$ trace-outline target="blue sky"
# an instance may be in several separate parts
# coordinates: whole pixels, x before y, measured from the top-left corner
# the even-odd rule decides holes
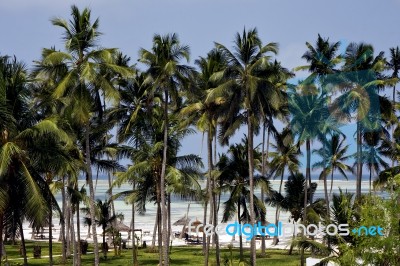
[[[324,38],[329,37],[331,41],[340,41],[345,45],[351,42],[365,42],[373,44],[376,51],[385,51],[387,56],[390,47],[400,45],[400,17],[398,13],[400,6],[400,0],[329,1],[313,0],[296,1],[282,0],[240,0],[169,0],[159,1],[151,0],[131,1],[113,0],[80,1],[28,0],[2,0],[0,4],[0,55],[15,55],[29,66],[40,56],[41,49],[53,46],[62,50],[61,29],[51,26],[50,19],[54,17],[69,18],[71,4],[75,4],[82,8],[87,6],[91,8],[93,18],[100,17],[100,30],[104,33],[99,44],[104,47],[117,47],[132,58],[132,63],[137,60],[139,47],[150,48],[153,33],[164,33],[178,32],[181,42],[191,47],[191,65],[198,56],[205,56],[208,51],[213,48],[215,41],[230,47],[235,33],[246,28],[257,27],[263,42],[279,42],[280,51],[276,58],[286,67],[290,69],[306,63],[300,57],[306,51],[305,41],[314,43],[318,33]],[[182,153],[201,153],[201,135],[195,135],[184,140]],[[206,152],[205,146],[201,155],[205,158]],[[242,138],[242,133],[238,133],[236,140]],[[351,133],[347,139],[353,138]],[[261,140],[257,137],[256,142]]]

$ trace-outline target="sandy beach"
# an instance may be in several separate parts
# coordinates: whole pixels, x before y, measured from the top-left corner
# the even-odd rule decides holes
[[[143,232],[135,232],[140,238],[140,243],[146,242],[147,245],[151,245],[156,213],[156,207],[153,202],[146,205],[146,213],[143,215],[136,214],[135,221],[135,229],[141,229]],[[198,220],[203,221],[203,208],[200,203],[192,201],[185,201],[177,197],[172,199],[171,210],[172,223],[173,223],[186,215],[188,204],[190,204],[188,216],[192,221]],[[131,205],[126,204],[123,200],[115,200],[115,206],[116,212],[124,215],[123,223],[130,227],[132,214]],[[334,193],[338,193],[339,189],[355,192],[355,181],[349,181],[335,180],[333,189]],[[239,236],[234,237],[222,232],[219,236],[221,246],[226,246],[230,244],[234,246],[239,246]],[[175,233],[177,234],[182,231],[183,226],[176,226],[172,225],[172,245],[175,246],[187,245],[184,238],[175,237]],[[108,188],[108,181],[99,179],[96,194],[96,198],[104,200],[106,197],[106,191]],[[283,249],[288,248],[290,241],[290,237],[282,237],[278,245],[272,245],[272,239],[267,239],[266,244],[267,248],[276,248]],[[80,214],[81,220],[81,239],[93,242],[92,238],[88,238],[88,227],[82,222],[85,215],[82,211]],[[54,217],[53,222],[53,240],[58,242],[60,233],[60,226],[58,217]],[[266,217],[268,222],[274,222],[275,218],[275,208],[267,205],[267,213]],[[25,239],[32,239],[32,229],[26,221],[23,226]],[[323,197],[323,181],[316,181],[318,185],[315,195],[315,199]],[[48,229],[46,229],[36,237],[34,241],[48,241]],[[290,223],[289,213],[281,211],[279,220],[283,223]],[[128,232],[121,232],[122,239],[126,242],[127,248],[132,245]],[[113,190],[115,193],[130,189],[130,185],[127,184]],[[222,204],[227,198],[226,194],[221,197],[221,205],[219,213],[220,219],[222,218]],[[362,183],[363,192],[367,192],[369,187],[369,182],[365,181]],[[272,180],[271,183],[274,189],[279,189],[279,180]],[[244,247],[250,247],[250,241],[243,239]],[[100,240],[102,231],[101,227],[97,227],[97,232]],[[61,208],[61,196],[57,193],[56,198]],[[261,240],[256,240],[257,249],[261,247]],[[197,235],[194,231],[191,236],[196,239]],[[260,194],[260,190],[256,190],[256,196]],[[199,236],[200,240],[202,236],[200,232]],[[43,239],[39,238],[43,235]],[[234,220],[229,222],[235,222]]]

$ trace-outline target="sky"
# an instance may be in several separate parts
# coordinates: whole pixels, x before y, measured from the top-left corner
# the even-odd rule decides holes
[[[97,0],[89,1],[77,0],[73,1],[35,0],[0,0],[0,55],[15,55],[31,68],[33,60],[39,60],[42,49],[54,46],[58,49],[63,49],[62,30],[52,25],[50,19],[56,17],[70,19],[70,6],[74,4],[81,8],[88,7],[92,10],[92,18],[100,18],[100,30],[103,34],[99,43],[102,47],[118,48],[125,54],[131,57],[133,63],[137,61],[139,48],[151,49],[152,38],[155,33],[162,34],[176,32],[179,36],[181,43],[189,45],[191,49],[191,58],[189,64],[193,64],[194,60],[200,56],[205,56],[214,46],[214,41],[232,47],[234,35],[242,30],[257,27],[262,43],[278,42],[280,49],[276,59],[289,69],[307,64],[301,57],[306,50],[305,42],[315,43],[318,34],[332,41],[341,41],[343,51],[349,42],[364,42],[373,44],[376,51],[384,51],[387,56],[389,48],[400,45],[400,17],[398,13],[400,6],[400,0],[358,0],[348,1],[340,0],[332,1],[310,0],[297,1],[281,0],[157,0]],[[194,153],[206,158],[206,148],[202,146],[202,135],[198,134],[186,138],[183,142],[182,154]],[[242,130],[231,142],[238,141],[246,130]],[[256,144],[262,140],[258,136]],[[354,138],[351,133],[347,139]],[[219,147],[218,151],[225,150]]]

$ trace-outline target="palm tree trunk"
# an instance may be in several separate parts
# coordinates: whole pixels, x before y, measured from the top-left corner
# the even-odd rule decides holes
[[[77,205],[76,211],[77,219],[76,223],[77,225],[77,259],[77,266],[80,266],[81,264],[81,250],[80,227],[80,215],[79,211],[80,205],[78,200]]]
[[[208,146],[209,156],[208,160],[209,168],[209,173],[211,182],[210,187],[211,193],[211,197],[212,201],[211,206],[212,214],[210,218],[212,217],[212,223],[215,229],[217,227],[218,223],[217,202],[217,195],[215,189],[215,185],[216,181],[214,176],[212,174],[213,166],[212,155],[211,157],[212,151],[212,137],[211,130],[208,135]],[[213,244],[215,244],[216,256],[216,265],[219,266],[220,264],[220,254],[219,239],[218,234],[213,234]]]
[[[22,249],[22,253],[24,260],[24,266],[27,265],[28,265],[26,250],[26,246],[25,241],[23,230],[22,221],[18,221],[20,229],[20,233]]]
[[[66,212],[66,206],[65,187],[65,177],[63,174],[62,179],[62,191],[61,189],[62,195],[62,217],[60,218],[61,224],[61,229],[60,236],[62,244],[61,250],[62,252],[62,261],[65,265],[66,259],[66,247],[65,230]]]
[[[113,195],[112,188],[113,188],[112,185],[113,180],[112,180],[113,178],[110,172],[108,174],[108,180],[109,188],[108,192],[109,196],[109,200],[111,205],[112,215],[115,216],[115,208],[114,201],[112,195]],[[113,222],[115,225],[116,219]],[[108,155],[107,158],[108,160]]]
[[[167,202],[168,220],[168,234],[167,236],[168,240],[168,244],[167,248],[168,252],[168,257],[170,253],[171,237],[172,228],[171,221],[171,195],[172,194],[168,193],[167,198]]]
[[[329,221],[330,214],[330,210],[329,205],[330,207],[329,200],[327,185],[327,176],[324,172],[323,180],[324,184],[324,190],[325,198],[327,209],[327,217]],[[333,170],[332,168],[331,176],[332,180],[331,181],[331,189],[330,193],[332,192],[333,176]]]
[[[261,172],[262,176],[265,176],[266,169],[266,160],[268,159],[269,139],[269,129],[268,127],[267,140],[267,146],[266,155],[264,152],[265,142],[265,138],[266,124],[264,120],[263,127],[262,146],[262,168]],[[261,256],[264,257],[266,256],[266,249],[265,236],[263,233],[261,236]],[[264,189],[262,186],[261,191],[261,201],[264,205]],[[261,217],[262,221],[262,225],[265,226],[266,221],[265,220],[265,215]]]
[[[71,237],[72,247],[73,255],[73,259],[75,266],[77,263],[77,252],[75,236],[74,219],[74,215],[72,209],[73,209],[73,205],[71,202],[70,215],[71,223],[70,221],[71,227],[71,233],[70,231]]]
[[[92,174],[91,164],[90,151],[90,121],[88,121],[86,125],[85,139],[86,149],[86,167],[90,196],[89,206],[90,210],[90,217],[92,221],[93,245],[94,243],[94,252],[95,262],[94,260],[95,265],[99,265],[99,250],[97,236],[97,232],[95,220],[95,193],[93,185]]]
[[[65,246],[66,253],[66,257],[69,258],[71,254],[71,234],[70,236],[71,228],[71,220],[70,213],[71,207],[70,198],[69,194],[66,194],[66,210],[65,214],[66,226],[66,248]],[[68,179],[70,179],[69,176]],[[64,193],[65,195],[65,190]]]
[[[164,90],[164,129],[163,150],[163,154],[161,174],[161,180],[160,184],[161,188],[160,193],[161,191],[161,204],[162,212],[161,210],[162,230],[162,238],[163,242],[162,249],[164,264],[159,264],[167,266],[169,265],[168,243],[167,230],[167,211],[166,206],[165,183],[166,171],[167,157],[168,135],[168,91],[166,87]]]
[[[105,232],[106,228],[104,227],[103,226],[102,237],[103,241],[102,245],[103,255],[106,260],[107,258],[107,251],[105,237]]]
[[[207,188],[208,186],[207,194],[208,192],[207,198],[211,203],[210,202],[211,210],[215,208],[213,197],[214,184],[214,180],[212,176],[213,165],[212,150],[212,140],[213,140],[211,128],[212,123],[211,118],[209,122],[209,127],[207,135],[207,147],[208,167]],[[210,243],[210,236],[207,236],[206,243],[202,243],[205,244],[206,249],[205,250],[205,257],[204,266],[208,266],[209,255]],[[204,220],[204,226],[206,223],[206,215],[205,215]],[[205,239],[205,235],[203,231],[203,242]],[[214,215],[210,215],[210,220],[211,218]],[[206,206],[205,208],[205,214],[206,214]]]
[[[137,256],[135,244],[136,244],[135,234],[135,203],[133,200],[132,205],[132,223],[131,221],[132,227],[132,233],[131,231],[132,237],[132,255],[133,265],[136,266],[137,266],[138,262],[137,261]],[[133,191],[135,191],[135,181],[133,181]]]
[[[253,128],[252,121],[253,115],[250,109],[248,107],[247,111],[248,135],[248,150],[249,170],[250,200],[250,224],[253,225],[255,224],[254,199],[254,163],[253,148],[254,150],[253,143]],[[252,266],[256,265],[256,244],[254,236],[251,240],[250,253],[250,263]]]
[[[52,266],[53,264],[53,257],[52,240],[52,206],[52,199],[50,196],[49,203],[49,237],[49,265]]]
[[[361,196],[361,192],[362,174],[361,153],[361,145],[362,143],[360,126],[360,122],[357,121],[357,173],[356,192],[356,197],[358,200]]]
[[[153,250],[155,248],[155,244],[157,233],[158,224],[159,210],[158,203],[157,205],[156,216],[153,232],[152,242],[152,246]]]
[[[278,228],[279,216],[279,205],[276,206],[275,222],[276,228]],[[280,195],[282,191],[282,187],[284,175],[284,168],[282,171],[280,183],[279,189],[279,193]],[[278,235],[276,234],[275,233],[273,240],[273,245],[277,245],[279,241]]]
[[[2,212],[0,215],[0,263],[2,263],[3,249],[3,223],[4,215]]]
[[[369,172],[369,193],[371,196],[372,184],[372,166],[369,170],[370,174]]]
[[[395,96],[396,92],[396,86],[393,86],[393,107],[395,111],[394,112],[396,116],[396,106],[395,108],[396,102]],[[393,124],[392,129],[392,139],[393,147],[395,147],[396,142],[394,136],[395,127]],[[393,168],[395,164],[395,160],[393,157],[391,167]]]
[[[210,178],[208,177],[207,176],[205,192],[206,190],[206,196],[204,201],[203,218],[203,224],[207,224],[207,216],[208,202],[210,201],[209,192],[209,185],[210,187],[209,180]],[[208,266],[208,249],[207,245],[208,245],[207,241],[207,237],[203,230],[203,253],[205,256],[205,266]]]
[[[240,261],[243,261],[243,240],[241,232],[239,235],[239,247],[240,257]],[[240,213],[241,212],[240,205],[240,200],[238,200],[238,213],[237,220],[238,218],[238,223],[241,224]]]
[[[311,180],[310,173],[310,140],[308,139],[306,140],[307,158],[306,177],[304,191],[304,205],[303,220],[303,224],[306,225],[307,225],[307,205],[308,199],[307,201],[308,191],[308,183],[309,177]]]
[[[157,220],[158,224],[157,226],[158,234],[157,238],[158,242],[159,260],[160,265],[163,265],[163,255],[162,250],[163,252],[162,245],[163,244],[162,237],[162,212],[160,203],[158,203],[158,215]]]
[[[331,175],[331,184],[330,188],[329,197],[331,197],[333,186],[334,179],[333,181],[334,168],[332,168]]]

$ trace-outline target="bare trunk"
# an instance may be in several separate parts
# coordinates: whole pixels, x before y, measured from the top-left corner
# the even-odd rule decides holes
[[[66,207],[65,188],[65,176],[63,176],[62,179],[62,191],[61,189],[62,195],[62,217],[60,217],[61,227],[60,237],[61,239],[62,245],[61,249],[62,253],[62,262],[65,263],[66,261],[66,247],[65,230],[66,212]]]
[[[169,262],[168,245],[169,245],[167,236],[168,232],[167,216],[166,201],[165,187],[166,183],[165,181],[166,173],[167,155],[168,137],[168,91],[166,87],[164,90],[164,128],[163,151],[163,158],[162,163],[160,188],[161,196],[161,206],[162,234],[162,238],[163,242],[162,249],[164,263],[159,265],[169,266]]]
[[[395,96],[396,92],[396,86],[393,86],[393,105],[395,116],[396,114],[396,109],[395,104],[396,106],[396,100]],[[393,147],[395,147],[396,142],[394,137],[395,125],[393,125],[392,128],[392,139]],[[395,163],[395,159],[393,157],[391,167],[394,167]]]
[[[77,266],[80,266],[81,264],[81,249],[80,232],[80,221],[79,204],[79,200],[77,203],[77,207],[76,211],[77,219],[76,223],[77,225],[77,258]]]
[[[208,185],[207,198],[210,202],[210,207],[212,211],[214,208],[213,200],[214,180],[212,176],[213,165],[212,150],[212,136],[211,125],[211,121],[209,121],[209,129],[207,135],[207,143],[208,165],[208,179],[207,181]],[[206,246],[205,253],[205,260],[204,265],[207,266],[208,264],[209,257],[210,243],[210,236],[208,236],[206,242],[208,243],[204,243],[202,244]],[[210,223],[212,223],[212,216],[214,215],[210,215]],[[205,235],[203,232],[203,240],[206,240]],[[206,219],[204,219],[204,226],[206,223]]]
[[[357,173],[356,192],[356,197],[358,200],[361,196],[361,190],[362,176],[362,172],[361,153],[361,146],[362,142],[361,135],[360,122],[357,121],[357,164]]]
[[[113,188],[112,186],[113,178],[111,174],[112,173],[108,173],[108,177],[109,191],[108,189],[109,198],[111,205],[112,214],[114,217],[116,213],[115,212],[115,208],[114,201],[112,196],[113,196],[112,188]],[[108,160],[108,157],[107,158]]]
[[[264,178],[266,171],[266,163],[268,159],[269,145],[269,140],[270,132],[268,127],[267,132],[267,147],[265,152],[264,153],[265,141],[265,137],[266,125],[264,121],[263,125],[263,129],[262,146],[262,171],[261,173]],[[262,234],[261,245],[261,256],[264,257],[266,256],[266,242],[265,234]],[[262,186],[261,191],[261,200],[264,205],[265,198],[264,194],[265,194],[264,188]],[[262,225],[266,227],[266,219],[265,214],[262,218]]]
[[[278,228],[279,216],[279,209],[280,209],[278,205],[276,207],[275,220],[275,224],[277,229]],[[280,183],[279,189],[279,193],[280,195],[282,191],[282,187],[284,175],[284,168],[282,171]],[[279,243],[279,239],[277,234],[274,234],[273,243],[273,245],[277,245]]]
[[[207,222],[207,216],[208,202],[210,201],[209,192],[210,183],[209,181],[210,177],[207,177],[205,191],[206,189],[206,195],[204,204],[203,215],[203,224],[206,224]],[[208,248],[210,247],[207,247],[207,238],[204,232],[203,233],[203,253],[205,256],[205,266],[208,266]]]
[[[171,237],[172,228],[171,221],[171,194],[168,194],[167,203],[168,220],[168,233],[167,237],[168,239],[168,244],[167,248],[169,254],[170,253]]]
[[[66,257],[69,258],[71,254],[71,234],[70,236],[71,228],[71,214],[70,209],[71,211],[71,205],[70,198],[69,194],[66,194],[66,209],[65,213],[66,227]],[[70,177],[68,177],[68,186],[70,183]],[[65,190],[64,193],[65,195]]]
[[[152,247],[154,250],[155,244],[157,233],[158,224],[159,210],[158,206],[157,204],[156,216],[153,232],[152,243]]]
[[[157,219],[158,223],[157,230],[158,228],[158,234],[157,238],[158,242],[159,260],[160,265],[163,265],[162,260],[163,262],[163,255],[162,250],[163,252],[162,246],[163,242],[162,241],[162,220],[161,215],[162,217],[161,210],[161,206],[159,206],[158,217]]]
[[[3,215],[3,213],[1,213],[0,216],[0,264],[2,263],[3,251],[3,218],[4,220]]]
[[[331,184],[330,189],[329,196],[330,198],[332,194],[333,184],[334,180],[333,179],[334,170],[332,167],[331,176]]]
[[[132,255],[133,265],[136,266],[138,265],[137,258],[136,246],[135,231],[135,203],[133,200],[132,205],[132,223],[131,221],[132,227]],[[135,181],[133,181],[133,191],[135,191]]]
[[[310,141],[308,138],[306,141],[307,158],[306,177],[304,187],[304,201],[303,220],[303,224],[306,225],[307,225],[307,208],[308,198],[307,200],[308,194],[308,181],[311,177],[310,176],[310,158],[311,154],[310,147]]]
[[[97,230],[95,220],[95,193],[93,185],[92,174],[91,164],[90,151],[90,131],[89,133],[90,127],[90,121],[88,121],[86,125],[85,139],[86,149],[86,168],[88,180],[87,181],[89,186],[90,198],[89,206],[90,208],[90,216],[92,223],[93,242],[94,248],[95,265],[99,265],[99,251],[97,235]]]
[[[24,235],[23,230],[22,221],[19,221],[20,233],[22,249],[22,253],[24,260],[24,266],[27,265],[28,265],[27,255],[26,251],[26,247]]]
[[[71,223],[70,221],[71,227],[71,233],[70,231],[71,236],[72,248],[73,253],[73,257],[74,265],[76,265],[77,261],[77,250],[75,236],[74,219],[73,209],[73,205],[71,202],[70,215]]]
[[[243,238],[241,232],[239,235],[239,251],[240,253],[239,258],[240,256],[240,261],[243,261]],[[238,218],[238,223],[241,224],[240,213],[241,212],[240,205],[240,201],[238,201],[238,213],[237,220]]]
[[[369,193],[371,196],[372,186],[372,168],[370,168],[369,171],[370,172],[369,175]]]
[[[49,203],[49,265],[52,266],[53,264],[53,257],[52,240],[52,213],[52,200],[50,196]]]
[[[330,215],[330,206],[328,192],[327,185],[328,187],[327,182],[327,176],[325,173],[323,177],[324,186],[324,190],[325,198],[327,209],[327,215],[329,221]],[[333,182],[333,170],[332,168],[332,172],[331,174],[332,180],[331,185]],[[331,187],[331,192],[332,190],[332,185]]]
[[[253,226],[255,223],[254,199],[254,175],[253,177],[254,172],[253,145],[253,132],[252,117],[253,115],[250,109],[247,110],[248,122],[247,120],[248,126],[248,150],[249,170],[250,200],[250,224]],[[251,240],[250,253],[250,263],[252,266],[256,265],[256,244],[254,236]]]

